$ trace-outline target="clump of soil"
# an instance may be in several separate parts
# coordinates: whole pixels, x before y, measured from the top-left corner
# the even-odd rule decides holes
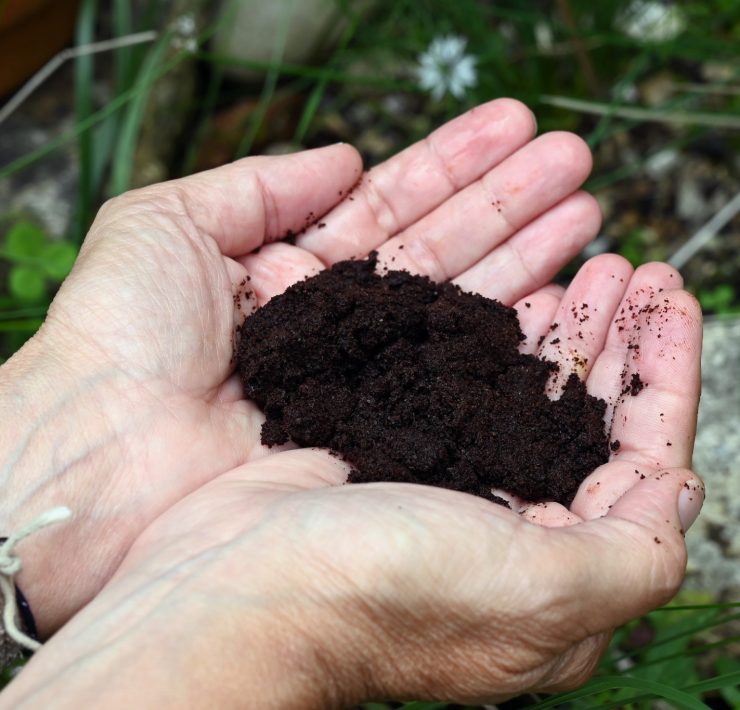
[[[396,481],[442,486],[491,498],[491,488],[500,488],[529,500],[555,500],[568,505],[584,477],[609,459],[609,448],[603,420],[606,402],[588,395],[581,381],[573,374],[555,402],[545,394],[547,382],[558,365],[517,351],[523,336],[514,310],[492,300],[401,271],[376,274],[375,254],[365,261],[347,261],[291,287],[245,320],[237,352],[238,367],[246,395],[257,403],[267,415],[261,432],[264,445],[276,445],[291,440],[302,446],[329,447],[352,464],[351,482]]]

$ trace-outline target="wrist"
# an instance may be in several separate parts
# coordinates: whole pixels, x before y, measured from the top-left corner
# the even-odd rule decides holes
[[[340,628],[334,615],[306,589],[306,598],[295,590],[293,580],[300,577],[296,564],[288,580],[260,566],[260,551],[242,558],[245,563],[225,577],[219,559],[223,548],[238,544],[231,540],[201,543],[207,534],[190,543],[187,558],[179,558],[180,540],[130,570],[126,561],[106,588],[39,651],[21,675],[3,692],[0,707],[78,707],[123,708],[144,706],[232,708],[246,705],[272,710],[338,710],[356,705],[364,696],[346,669],[352,664],[343,641],[350,627]],[[177,557],[177,564],[161,563]]]
[[[42,638],[50,634],[72,615],[89,597],[89,581],[97,563],[92,546],[85,538],[90,532],[92,508],[98,492],[92,482],[104,477],[108,456],[104,444],[113,435],[100,406],[100,383],[105,374],[88,366],[86,374],[79,377],[59,354],[76,350],[51,345],[42,331],[0,368],[0,416],[5,424],[0,432],[0,484],[3,494],[0,504],[0,534],[9,535],[52,507],[66,505],[73,509],[73,520],[37,533],[18,544],[17,553],[23,565],[15,580],[31,605]]]

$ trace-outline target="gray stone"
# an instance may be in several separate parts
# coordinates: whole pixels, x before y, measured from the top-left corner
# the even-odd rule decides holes
[[[68,235],[77,198],[79,170],[76,155],[76,143],[71,141],[55,152],[0,181],[0,221],[3,225],[23,218],[37,224],[54,239]],[[73,66],[70,62],[54,75],[13,114],[0,127],[0,165],[5,166],[41,147],[70,130],[74,124],[73,95]]]
[[[337,0],[275,0],[269,3],[262,0],[226,0],[223,4],[224,19],[214,40],[216,52],[242,60],[264,63],[275,61],[298,64],[311,63],[321,59],[337,42],[347,24],[347,20]],[[261,73],[238,67],[230,67],[228,72],[250,79],[257,78]],[[365,0],[352,3],[352,12],[363,10],[372,3]],[[275,54],[282,35],[284,39],[284,47],[278,58]]]
[[[687,543],[689,550],[689,571],[686,584],[688,588],[710,591],[719,597],[736,598],[740,593],[740,319],[710,319],[705,325],[702,361],[703,374],[702,379],[703,392],[700,407],[694,461],[695,471],[705,479],[707,495],[703,510],[697,522],[687,535]]]

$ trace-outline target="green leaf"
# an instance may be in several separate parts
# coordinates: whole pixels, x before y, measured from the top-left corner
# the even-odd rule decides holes
[[[46,289],[44,276],[42,272],[32,267],[26,266],[16,266],[10,271],[9,278],[9,288],[11,293],[21,301],[30,302],[38,301],[45,295]]]
[[[23,260],[29,257],[37,257],[43,249],[47,241],[46,235],[42,229],[31,223],[22,221],[13,225],[7,234],[5,242],[5,251],[9,258],[14,259]]]
[[[717,688],[729,707],[740,708],[740,661],[733,658],[723,657],[716,660],[716,669],[722,674],[719,678],[723,681],[717,683]]]
[[[77,205],[73,230],[81,241],[90,220],[95,191],[92,175],[92,167],[95,155],[93,144],[95,134],[91,132],[83,132],[78,135],[78,163],[79,173],[77,195]],[[89,118],[94,113],[94,72],[95,56],[90,53],[83,53],[74,60],[75,92],[75,113],[78,124]],[[97,0],[83,0],[77,16],[75,39],[78,46],[87,45],[94,42],[98,4]]]
[[[68,242],[61,241],[47,245],[42,254],[42,266],[48,277],[57,281],[62,281],[69,273],[75,261],[77,254],[76,248]]]

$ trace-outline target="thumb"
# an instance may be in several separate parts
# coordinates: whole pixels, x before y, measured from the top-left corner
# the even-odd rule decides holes
[[[664,534],[670,538],[672,532],[677,531],[680,537],[674,541],[683,540],[683,536],[698,516],[704,500],[704,484],[692,471],[685,469],[666,469],[644,479],[625,493],[611,508],[607,517],[627,520],[657,531],[661,526],[670,528],[670,532],[664,529]]]
[[[669,601],[678,590],[684,577],[687,557],[684,532],[697,516],[704,500],[704,486],[695,474],[685,469],[662,470],[635,485],[616,502],[605,517],[563,529],[562,534],[573,536],[576,579],[581,587],[579,595],[583,606],[579,614],[591,633],[596,633],[616,627]]]

